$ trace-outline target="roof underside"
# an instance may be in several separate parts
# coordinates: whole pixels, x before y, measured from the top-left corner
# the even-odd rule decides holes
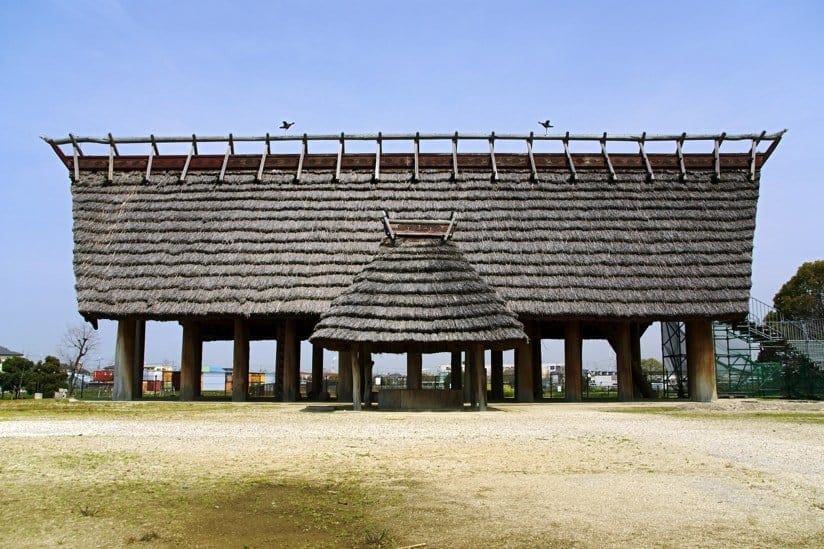
[[[640,170],[620,172],[615,182],[604,171],[579,173],[573,182],[565,170],[542,172],[534,182],[524,170],[499,171],[499,181],[491,181],[489,171],[462,171],[456,182],[448,170],[420,170],[420,181],[412,182],[408,172],[386,173],[376,182],[368,171],[345,171],[336,183],[334,170],[306,171],[298,184],[292,170],[269,170],[258,180],[254,169],[228,172],[221,183],[218,170],[193,172],[181,183],[179,171],[155,172],[147,183],[143,171],[115,171],[110,184],[104,171],[83,171],[72,187],[74,203],[75,267],[80,312],[89,318],[115,318],[130,315],[159,319],[212,315],[260,316],[322,314],[374,254],[383,237],[381,219],[385,210],[397,218],[447,218],[454,210],[460,217],[453,239],[473,267],[517,315],[538,318],[644,319],[729,318],[747,313],[758,181],[744,168],[723,170],[717,181],[712,169],[690,170],[683,178],[678,170],[657,170],[653,182]]]
[[[468,263],[456,246],[439,238],[416,239],[383,242],[377,254],[355,277],[353,283],[334,300],[329,309],[321,318],[310,340],[330,349],[346,349],[355,344],[368,345],[373,352],[398,352],[424,345],[430,350],[456,350],[477,342],[486,348],[512,348],[519,342],[528,341],[523,326],[507,308],[505,303]]]

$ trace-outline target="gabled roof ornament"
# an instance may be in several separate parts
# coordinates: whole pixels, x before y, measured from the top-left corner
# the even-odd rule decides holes
[[[397,238],[439,238],[445,242],[451,238],[457,223],[457,213],[453,211],[449,219],[402,219],[392,218],[388,212],[384,211],[382,220],[386,236],[394,243]]]

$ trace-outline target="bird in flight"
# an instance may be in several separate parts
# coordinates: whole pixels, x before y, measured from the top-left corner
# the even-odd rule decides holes
[[[288,122],[284,120],[279,128],[280,129],[284,130],[285,133],[287,131],[296,123],[292,122]]]
[[[546,119],[548,120],[538,122],[545,130],[545,135],[548,134],[549,129],[555,127],[551,124],[550,120]]]

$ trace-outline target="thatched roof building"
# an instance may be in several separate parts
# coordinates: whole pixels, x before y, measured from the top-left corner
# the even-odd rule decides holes
[[[479,343],[486,348],[509,349],[527,341],[523,326],[491,287],[484,281],[463,256],[457,246],[440,238],[402,238],[396,241],[387,238],[380,246],[376,255],[355,277],[351,285],[335,298],[316,326],[309,340],[330,349],[347,350],[354,345],[368,345],[372,352],[406,352],[412,350],[434,352],[466,350],[472,343]]]
[[[383,239],[379,222],[385,210],[400,218],[442,218],[457,210],[462,224],[451,245],[442,247],[447,256],[459,247],[466,262],[454,261],[455,277],[468,265],[523,323],[531,337],[563,337],[572,322],[583,337],[622,338],[624,324],[642,328],[656,320],[701,321],[739,318],[747,313],[760,169],[777,144],[782,134],[745,136],[548,136],[545,140],[563,144],[563,153],[539,153],[532,148],[543,136],[518,137],[527,143],[527,154],[495,154],[495,141],[514,136],[480,136],[490,142],[490,153],[458,153],[456,136],[327,136],[284,138],[193,138],[189,155],[160,155],[157,144],[185,139],[83,138],[49,140],[72,174],[75,249],[74,258],[79,310],[88,319],[176,320],[196,326],[199,339],[227,339],[237,334],[237,320],[242,320],[252,338],[268,338],[290,321],[298,338],[306,338],[321,317],[371,260]],[[360,325],[334,327],[353,339],[377,322],[403,319],[402,301],[411,294],[389,285],[371,311],[376,316]],[[426,154],[418,151],[421,139],[452,139],[452,154]],[[345,139],[370,139],[379,143],[376,154],[346,154]],[[413,154],[381,153],[381,142],[394,138],[414,141]],[[313,139],[340,140],[339,154],[309,154],[308,145]],[[271,154],[271,141],[302,140],[300,154]],[[225,155],[198,155],[198,143],[221,140],[229,145]],[[639,153],[610,154],[606,148],[612,139],[639,143]],[[379,251],[373,265],[388,270],[388,257],[416,250],[415,245]],[[117,145],[151,143],[153,155],[122,156]],[[569,143],[577,140],[600,142],[601,153],[570,153]],[[749,153],[721,153],[724,140],[752,140]],[[682,145],[692,139],[712,142],[712,153],[683,153]],[[236,142],[265,141],[263,154],[235,154]],[[674,144],[672,154],[646,152],[645,143],[667,140]],[[82,155],[84,143],[105,144],[109,154]],[[366,269],[359,292],[378,275]],[[432,332],[448,327],[433,316]],[[476,313],[466,306],[463,324]],[[71,156],[60,147],[71,143]]]

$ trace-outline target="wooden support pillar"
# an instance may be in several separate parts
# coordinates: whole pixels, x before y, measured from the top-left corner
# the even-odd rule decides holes
[[[689,393],[691,401],[704,402],[710,402],[717,399],[714,345],[711,321],[707,320],[686,321],[686,346]]]
[[[298,392],[299,384],[299,347],[300,343],[298,338],[296,322],[293,318],[287,318],[284,322],[283,329],[283,402],[295,402],[300,396]]]
[[[371,405],[372,400],[373,378],[372,374],[373,364],[371,353],[363,349],[359,353],[359,365],[361,372],[361,385],[359,386],[362,392],[362,400],[367,406]]]
[[[501,400],[504,398],[503,389],[503,351],[493,350],[491,352],[491,360],[490,375],[491,379],[490,400]]]
[[[248,399],[249,375],[249,354],[250,350],[248,321],[244,318],[239,317],[234,319],[233,361],[232,382],[232,401],[237,402],[243,402]]]
[[[421,389],[422,385],[422,356],[420,352],[415,352],[409,351],[407,354],[407,389]]]
[[[322,346],[313,343],[312,348],[312,385],[310,399],[319,400],[324,390],[323,385],[323,355],[324,351]]]
[[[282,324],[278,322],[275,332],[276,345],[275,368],[275,397],[278,399],[282,399],[283,395],[283,383],[284,361],[284,332]]]
[[[338,360],[338,370],[337,399],[340,402],[347,402],[352,400],[352,390],[351,355],[350,351],[339,351]]]
[[[198,326],[198,335],[195,347],[195,366],[194,373],[195,377],[194,388],[194,398],[199,399],[202,395],[202,368],[203,362],[202,358],[203,354],[203,341],[200,328]]]
[[[359,352],[354,350],[349,353],[350,363],[351,380],[353,389],[352,393],[353,411],[361,411],[361,397],[360,393],[361,383],[361,369],[359,361]]]
[[[530,340],[529,342],[519,344],[515,349],[515,398],[517,402],[534,402],[534,396],[532,375],[533,371],[532,346],[531,342],[533,337],[535,337],[534,323],[527,321],[524,324],[526,333]]]
[[[616,363],[618,386],[618,398],[622,401],[631,401],[633,397],[632,364],[631,363],[631,348],[630,327],[629,322],[621,321],[616,325],[615,340]]]
[[[114,383],[112,390],[112,400],[119,401],[130,401],[135,399],[135,385],[136,371],[135,356],[136,344],[135,340],[136,330],[136,321],[132,318],[126,318],[118,321],[116,345],[115,360]]]
[[[532,377],[533,397],[535,401],[539,401],[543,399],[543,385],[542,350],[540,334],[536,327],[533,333],[534,337],[531,334],[530,339],[532,366]]]
[[[458,351],[459,352],[451,352],[451,359],[450,386],[452,390],[460,390],[462,387],[462,353]]]
[[[568,321],[565,326],[565,400],[569,402],[580,402],[582,399],[582,334],[580,321]]]
[[[484,411],[487,409],[487,394],[485,368],[485,356],[484,349],[479,345],[473,345],[471,355],[472,359],[473,387],[473,391],[478,411]]]
[[[199,357],[202,357],[202,345],[199,326],[196,322],[189,320],[181,322],[183,333],[182,338],[181,371],[181,385],[180,400],[187,401],[195,400],[200,394],[200,370],[202,369]]]
[[[632,323],[630,327],[631,351],[631,359],[634,393],[635,397],[652,398],[655,396],[651,385],[644,374],[641,365],[641,340],[642,332],[640,323]]]
[[[465,352],[466,360],[464,387],[464,400],[469,402],[471,408],[474,409],[477,403],[476,382],[477,365],[478,361],[476,354],[476,350],[474,346]]]
[[[135,399],[142,399],[143,395],[143,385],[145,354],[145,320],[140,319],[135,321],[135,356],[134,360],[135,382],[133,394]]]

